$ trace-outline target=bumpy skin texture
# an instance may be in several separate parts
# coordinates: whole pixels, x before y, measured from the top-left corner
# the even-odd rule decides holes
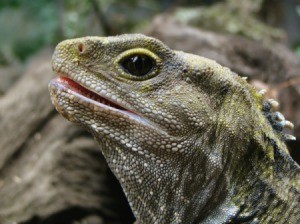
[[[68,83],[58,79],[52,81],[49,86],[53,103],[61,114],[70,121],[83,125],[91,132],[102,147],[102,152],[112,170],[119,180],[122,186],[135,215],[140,223],[300,223],[300,168],[289,155],[284,142],[282,133],[274,129],[263,112],[263,100],[261,95],[242,78],[211,60],[198,56],[171,50],[158,40],[142,35],[135,34],[112,37],[88,37],[64,41],[58,45],[53,56],[53,69],[60,75],[69,78],[102,97],[122,107],[104,105],[93,100],[93,96],[76,90]],[[122,60],[133,54],[142,54],[150,57],[155,61],[155,65],[149,73],[139,77],[131,75],[120,64]]]

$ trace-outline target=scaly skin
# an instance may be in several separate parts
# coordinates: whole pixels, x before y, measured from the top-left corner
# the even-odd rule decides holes
[[[61,76],[68,77],[55,79],[49,84],[52,100],[58,111],[67,119],[83,126],[89,130],[102,147],[102,152],[112,170],[119,180],[122,186],[135,215],[141,223],[299,223],[300,217],[300,168],[288,154],[281,132],[273,128],[263,111],[263,100],[261,95],[242,78],[213,61],[199,56],[171,50],[158,40],[142,35],[123,35],[114,37],[88,37],[64,41],[58,45],[53,56],[53,69]],[[154,61],[152,68],[147,74],[138,76],[130,74],[121,63],[127,58],[132,58],[132,55],[145,55]],[[78,88],[78,84],[113,103],[111,106],[97,102],[83,90]]]

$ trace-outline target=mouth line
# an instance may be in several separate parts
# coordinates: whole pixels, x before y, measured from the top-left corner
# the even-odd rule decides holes
[[[108,107],[112,109],[129,112],[133,114],[135,114],[135,113],[125,108],[120,105],[113,102],[106,98],[105,98],[98,94],[90,90],[79,83],[75,81],[70,78],[63,75],[64,74],[59,73],[57,77],[53,81],[63,86],[67,89],[71,91],[75,95],[79,96],[79,97],[84,99],[95,105],[99,105],[104,107]]]
[[[133,110],[133,108],[125,102],[117,102],[114,100],[104,96],[101,94],[90,89],[83,84],[78,81],[74,80],[71,75],[62,71],[60,67],[56,66],[53,62],[52,66],[53,70],[57,75],[57,77],[53,79],[50,83],[52,87],[68,93],[81,100],[89,104],[93,105],[92,110],[99,111],[104,110],[109,111],[113,114],[118,114],[124,116],[133,121],[154,130],[162,135],[169,136],[168,131],[164,130],[158,125],[150,120],[146,118],[139,113]],[[98,107],[100,109],[94,109]]]
[[[62,73],[58,72],[57,74],[58,76],[51,81],[52,85],[56,87],[73,95],[77,98],[80,99],[97,107],[100,109],[108,110],[112,112],[124,115],[130,119],[136,122],[152,128],[163,133],[167,135],[166,132],[157,127],[157,125],[139,115],[139,114],[132,111],[100,95],[88,89],[84,86],[68,77]],[[95,110],[95,107],[92,109]]]

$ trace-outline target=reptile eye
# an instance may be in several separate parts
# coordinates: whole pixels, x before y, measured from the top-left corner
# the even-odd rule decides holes
[[[134,76],[140,77],[145,75],[147,74],[155,67],[156,63],[154,59],[147,55],[143,54],[135,54],[127,57],[120,62],[121,67],[128,73]]]

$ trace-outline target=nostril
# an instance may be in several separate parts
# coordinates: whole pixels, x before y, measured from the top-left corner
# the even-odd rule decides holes
[[[80,43],[77,45],[78,51],[80,54],[84,53],[85,49],[85,48],[83,43]]]

